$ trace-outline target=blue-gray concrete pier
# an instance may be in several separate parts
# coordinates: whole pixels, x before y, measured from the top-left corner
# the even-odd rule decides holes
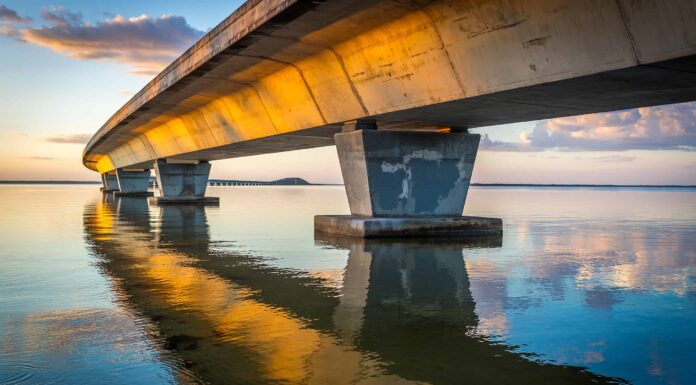
[[[155,163],[155,169],[157,184],[161,194],[153,199],[158,204],[183,204],[187,203],[206,204],[218,204],[219,198],[205,196],[206,189],[211,168],[210,162],[205,161],[201,161],[194,163],[170,163],[165,160],[160,160]]]
[[[463,132],[430,132],[380,131],[373,128],[335,134],[335,141],[351,214],[347,216],[315,216],[315,231],[370,238],[383,237],[442,236],[457,236],[498,234],[502,232],[502,223],[501,219],[462,217],[464,207],[480,139],[480,135]]]

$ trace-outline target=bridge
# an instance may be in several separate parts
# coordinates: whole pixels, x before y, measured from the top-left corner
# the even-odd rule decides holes
[[[352,216],[316,217],[317,230],[364,236],[436,233],[445,234],[483,226],[483,230],[499,227],[500,222],[461,217],[480,138],[468,128],[696,100],[696,6],[693,0],[656,1],[652,0],[382,0],[249,0],[159,74],[106,122],[88,142],[83,155],[83,165],[102,174],[105,192],[117,190],[123,195],[143,193],[144,180],[155,168],[162,202],[191,202],[202,199],[213,160],[332,145],[336,144]]]

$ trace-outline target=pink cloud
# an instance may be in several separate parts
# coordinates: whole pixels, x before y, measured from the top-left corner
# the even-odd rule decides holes
[[[564,151],[613,151],[636,150],[677,150],[692,151],[696,150],[696,102],[678,104],[602,113],[552,119],[538,122],[531,133],[521,133],[520,142],[506,142],[493,140],[486,134],[482,140],[481,149],[491,151],[543,151],[549,149]]]
[[[141,75],[155,75],[205,33],[191,27],[182,16],[173,16],[167,15],[155,18],[144,15],[128,18],[118,15],[108,19],[94,23],[84,21],[81,14],[69,12],[60,7],[51,7],[42,10],[42,18],[50,25],[39,28],[27,28],[19,31],[23,39],[29,43],[46,47],[69,57],[81,60],[113,60],[133,67],[133,73]]]
[[[44,138],[47,142],[67,144],[85,144],[91,138],[91,134],[67,134],[69,135],[64,135],[48,137]]]
[[[0,5],[0,36],[12,38],[20,42],[22,41],[17,24],[26,24],[31,23],[32,19],[27,17],[20,16],[16,11],[9,8],[3,5]]]

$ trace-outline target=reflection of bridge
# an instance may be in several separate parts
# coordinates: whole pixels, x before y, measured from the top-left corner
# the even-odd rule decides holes
[[[334,231],[373,227],[386,221],[385,227],[400,226],[403,221],[369,220],[365,217],[461,217],[480,136],[468,133],[466,128],[696,100],[696,16],[692,1],[616,0],[498,0],[484,1],[444,0],[422,1],[356,0],[310,1],[250,0],[183,54],[118,111],[91,137],[83,156],[84,166],[104,174],[105,189],[136,190],[132,180],[146,176],[128,171],[155,168],[162,196],[173,198],[203,197],[211,160],[308,148],[336,144],[353,219],[318,220],[319,229]],[[417,221],[423,232],[462,221]]]
[[[459,381],[481,384],[516,383],[554,384],[607,383],[613,380],[573,367],[535,362],[501,344],[471,333],[478,322],[462,251],[469,247],[498,247],[501,238],[488,238],[468,244],[447,242],[397,242],[324,238],[322,244],[348,250],[348,259],[340,285],[321,275],[273,267],[258,257],[232,253],[212,246],[205,208],[198,206],[162,206],[154,216],[145,198],[114,198],[108,196],[106,201],[86,206],[84,213],[85,234],[104,274],[112,278],[123,304],[150,319],[161,337],[160,346],[174,353],[174,365],[182,369],[182,377],[188,369],[209,383],[416,383],[448,384]]]

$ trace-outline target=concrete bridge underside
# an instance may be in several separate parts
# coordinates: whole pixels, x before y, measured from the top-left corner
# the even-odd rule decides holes
[[[221,23],[160,74],[122,108],[95,134],[84,151],[84,165],[102,173],[125,167],[151,167],[155,159],[210,160],[330,145],[344,122],[367,117],[377,119],[380,128],[406,130],[461,126],[473,127],[694,100],[696,94],[696,2],[691,0],[495,0],[377,1],[343,0],[322,1],[250,0]]]

